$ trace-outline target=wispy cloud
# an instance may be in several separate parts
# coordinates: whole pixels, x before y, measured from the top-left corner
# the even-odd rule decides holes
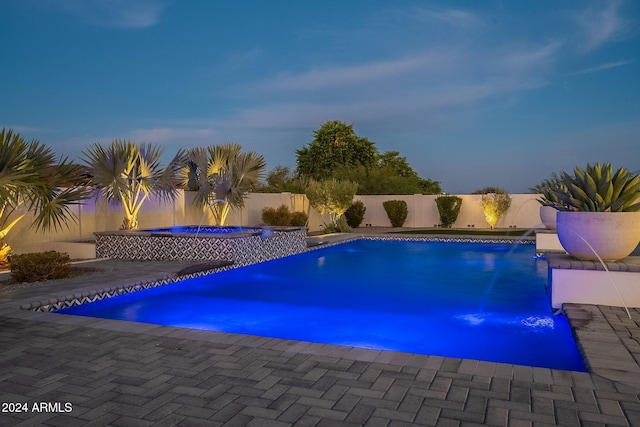
[[[589,52],[624,36],[631,26],[631,22],[623,17],[621,9],[622,2],[618,0],[609,0],[590,7],[577,15],[576,19],[582,34],[582,40],[579,47],[582,52]]]
[[[118,28],[144,28],[153,26],[159,23],[162,14],[165,8],[165,4],[158,0],[138,0],[134,1],[126,0],[50,0],[49,5],[55,8],[59,9],[93,25]]]
[[[432,53],[393,60],[373,62],[364,65],[321,68],[298,74],[281,74],[264,85],[270,89],[281,90],[309,91],[368,83],[374,81],[397,78],[408,73],[433,69],[441,69],[449,64],[453,58],[451,54],[437,53]]]
[[[612,62],[589,68],[572,73],[568,74],[569,76],[573,76],[593,73],[623,66],[629,64],[633,62],[633,60],[626,60],[624,61]]]
[[[503,58],[499,61],[503,66],[512,70],[518,70],[533,71],[538,70],[542,67],[546,67],[551,65],[563,43],[559,41],[551,41],[544,45],[521,49],[514,47],[512,51],[505,54]]]
[[[476,14],[470,12],[457,9],[432,9],[420,8],[415,11],[415,18],[422,21],[443,23],[449,26],[461,29],[472,29],[484,25],[484,20]]]
[[[282,74],[270,80],[250,84],[244,89],[256,95],[259,91],[261,102],[256,105],[238,110],[238,125],[273,128],[306,126],[331,117],[349,117],[353,120],[375,121],[387,117],[395,117],[399,120],[408,115],[425,114],[438,114],[458,108],[465,109],[485,99],[507,94],[513,94],[543,86],[563,43],[556,41],[551,41],[543,45],[527,46],[516,44],[479,50],[472,47],[420,53],[413,56],[352,66],[316,68],[307,72]]]

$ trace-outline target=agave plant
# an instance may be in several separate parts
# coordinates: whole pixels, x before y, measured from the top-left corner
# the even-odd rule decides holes
[[[88,189],[82,185],[84,180],[78,165],[70,164],[65,157],[57,161],[53,151],[36,140],[28,142],[18,134],[3,128],[0,132],[0,265],[6,265],[11,248],[4,240],[13,227],[25,217],[26,213],[14,214],[19,208],[24,207],[35,215],[32,224],[37,230],[60,229],[67,225],[69,220],[75,220],[75,216],[69,209],[71,205],[77,204],[88,196]]]
[[[576,167],[572,176],[563,171],[561,178],[565,188],[556,188],[554,192],[558,199],[568,206],[570,210],[590,212],[635,212],[640,211],[640,202],[635,203],[640,197],[640,174],[632,176],[626,168],[621,168],[612,174],[612,163],[596,164],[592,166],[588,163],[585,170]]]
[[[556,189],[565,190],[566,188],[561,178],[556,173],[552,173],[551,177],[543,180],[541,183],[530,189],[533,193],[537,193],[542,195],[542,197],[536,200],[543,206],[550,206],[560,210],[566,210],[567,206],[559,199],[555,192]]]
[[[187,151],[186,156],[187,160],[180,177],[181,184],[188,189],[196,192],[194,203],[209,208],[218,227],[224,225],[231,208],[240,209],[244,206],[244,199],[263,175],[266,167],[266,163],[262,155],[252,152],[241,153],[241,145],[233,143],[194,148]]]
[[[168,166],[164,167],[159,163],[164,150],[149,143],[140,145],[134,142],[115,139],[109,146],[104,147],[97,143],[92,144],[83,154],[85,162],[89,169],[92,176],[91,183],[105,200],[122,204],[125,214],[121,229],[138,229],[138,214],[145,200],[152,195],[156,196],[165,202],[173,200],[177,192],[175,184],[178,174],[184,163],[185,151],[180,149]]]

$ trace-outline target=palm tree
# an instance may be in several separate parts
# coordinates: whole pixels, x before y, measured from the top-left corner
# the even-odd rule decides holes
[[[167,167],[163,167],[159,162],[164,150],[149,143],[138,144],[134,142],[115,139],[109,146],[104,147],[97,143],[92,144],[84,153],[84,161],[90,170],[91,177],[91,184],[98,190],[98,194],[108,201],[119,203],[123,205],[125,216],[121,229],[128,230],[138,228],[138,215],[141,207],[146,199],[152,195],[157,197],[166,202],[174,199],[177,192],[175,185],[179,170],[183,167],[184,156],[185,152],[181,148]]]
[[[76,220],[75,215],[68,209],[73,205],[88,197],[88,189],[82,185],[84,179],[79,166],[69,162],[63,157],[58,162],[52,150],[36,140],[28,142],[17,133],[3,128],[0,132],[0,265],[6,266],[11,249],[4,239],[10,231],[27,214],[11,215],[19,208],[23,206],[35,215],[32,224],[38,230],[56,230],[66,226],[69,219]]]
[[[198,205],[210,208],[217,226],[221,226],[225,224],[230,208],[239,209],[244,206],[244,200],[247,195],[262,176],[266,167],[266,163],[262,155],[252,152],[241,153],[241,146],[234,143],[194,148],[187,151],[187,164],[182,173],[181,182],[186,188],[197,192],[194,201]]]

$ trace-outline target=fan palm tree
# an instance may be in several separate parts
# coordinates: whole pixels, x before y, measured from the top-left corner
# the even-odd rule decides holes
[[[82,185],[84,180],[79,166],[68,162],[65,157],[57,161],[52,150],[36,140],[28,142],[17,133],[3,128],[0,132],[0,265],[6,266],[7,258],[11,251],[10,247],[4,240],[12,228],[25,217],[26,213],[13,215],[19,207],[24,207],[35,215],[32,224],[38,230],[60,229],[67,225],[67,220],[76,220],[75,216],[69,209],[71,205],[77,204],[89,195],[88,189]]]
[[[266,163],[262,155],[252,152],[241,153],[241,145],[233,143],[194,148],[187,151],[187,163],[182,172],[181,182],[184,187],[196,192],[194,203],[210,209],[217,226],[223,226],[231,208],[238,209],[242,208],[247,194],[263,175],[266,167]]]
[[[97,189],[99,195],[108,201],[122,204],[125,215],[121,229],[126,230],[138,228],[138,214],[145,200],[152,195],[157,197],[166,202],[174,199],[177,192],[175,184],[178,173],[183,166],[184,150],[179,150],[174,158],[166,168],[161,165],[160,160],[164,150],[149,143],[143,144],[115,139],[109,146],[105,147],[97,143],[92,144],[83,154],[85,163],[90,170],[91,177],[91,185]]]

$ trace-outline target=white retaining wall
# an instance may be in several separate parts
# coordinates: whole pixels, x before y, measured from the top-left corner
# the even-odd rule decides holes
[[[435,201],[437,195],[374,195],[356,196],[355,199],[362,201],[367,208],[362,226],[368,225],[390,227],[391,225],[382,204],[385,200],[403,200],[407,202],[408,208],[408,216],[404,226],[420,228],[433,227],[440,223],[438,211]],[[510,208],[497,224],[496,228],[507,228],[512,227],[525,229],[542,226],[539,214],[540,204],[535,200],[541,196],[532,194],[513,194]],[[457,195],[463,200],[458,218],[452,228],[490,228],[484,218],[480,203],[481,195]]]
[[[102,201],[87,200],[82,205],[71,208],[78,218],[77,223],[70,223],[67,229],[49,232],[36,231],[30,227],[32,218],[29,214],[11,230],[5,240],[18,253],[48,250],[48,242],[93,240],[93,232],[117,230],[121,226],[124,215],[121,206],[108,204]],[[370,223],[373,227],[389,227],[390,223],[382,205],[385,200],[406,200],[409,212],[405,227],[423,228],[432,227],[440,222],[435,200],[436,196],[428,195],[382,195],[380,196],[356,196],[355,200],[362,200],[367,209],[361,228]],[[142,208],[138,218],[141,229],[182,225],[211,225],[213,222],[209,212],[192,206],[193,193],[180,191],[175,201],[165,204],[153,199],[146,201]],[[286,193],[253,193],[245,200],[245,207],[239,211],[231,211],[227,220],[227,225],[250,226],[261,226],[261,210],[266,207],[276,208],[283,204],[287,205],[291,211],[303,211],[309,215],[309,231],[320,231],[323,223],[321,216],[310,205],[305,195]],[[539,215],[539,205],[535,200],[540,195],[528,194],[513,194],[511,207],[497,225],[498,229],[513,226],[520,228],[529,228],[541,226]],[[466,228],[471,225],[475,228],[489,228],[481,211],[480,195],[460,195],[463,201],[458,219],[453,228]]]

